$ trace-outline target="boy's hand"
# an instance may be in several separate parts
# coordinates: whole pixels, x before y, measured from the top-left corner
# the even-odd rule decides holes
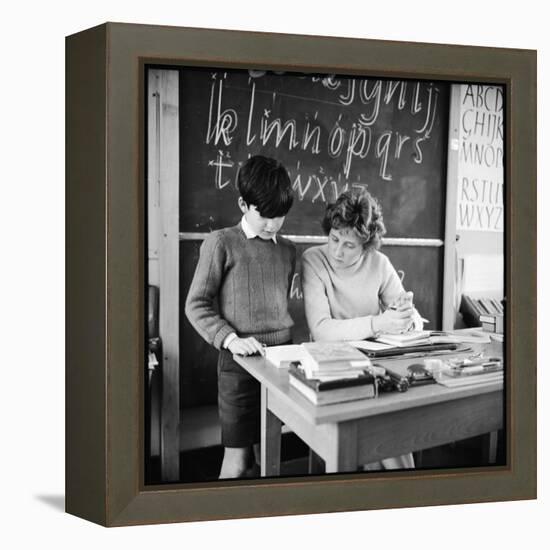
[[[264,355],[264,350],[262,344],[253,337],[243,338],[236,337],[232,340],[228,346],[228,348],[233,354],[242,355],[252,355],[257,354]]]

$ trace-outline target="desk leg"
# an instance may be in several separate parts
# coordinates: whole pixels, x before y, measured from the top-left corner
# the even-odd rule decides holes
[[[497,448],[498,440],[498,431],[492,431],[484,436],[483,441],[483,445],[484,461],[491,465],[496,463]]]
[[[308,474],[321,474],[325,472],[324,462],[322,458],[310,448],[309,450],[308,463]]]
[[[261,477],[280,475],[281,430],[281,420],[268,409],[268,393],[266,388],[262,384],[261,391]]]
[[[325,469],[326,473],[353,472],[358,470],[357,433],[357,421],[351,421],[334,425],[334,432],[331,438],[330,451],[327,455],[325,462]]]

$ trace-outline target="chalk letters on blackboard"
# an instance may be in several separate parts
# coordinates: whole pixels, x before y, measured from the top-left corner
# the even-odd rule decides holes
[[[306,86],[300,97],[276,90],[265,90],[258,87],[265,77],[263,73],[248,79],[248,89],[241,89],[246,96],[246,122],[239,120],[238,106],[230,104],[234,88],[231,83],[231,73],[212,73],[209,107],[204,143],[216,147],[215,156],[207,163],[214,168],[214,186],[220,191],[234,179],[230,174],[223,174],[237,169],[235,163],[229,160],[227,150],[237,139],[249,149],[259,145],[291,152],[295,150],[312,157],[325,155],[342,161],[341,172],[345,184],[355,183],[358,177],[354,169],[354,161],[372,158],[378,162],[378,174],[382,181],[392,182],[392,162],[400,159],[407,148],[415,164],[423,163],[423,143],[429,140],[435,123],[439,90],[432,84],[421,86],[420,82],[407,86],[407,82],[364,79],[339,79],[334,76],[311,78],[312,85],[320,84],[329,92],[335,92],[333,105],[340,105],[339,115],[328,129],[326,120],[319,120],[319,104],[330,100],[308,97]],[[309,171],[294,174],[294,184],[299,200],[324,201],[335,199],[325,192],[326,183],[335,179],[321,179],[317,173]],[[390,127],[380,129],[381,104],[390,105],[399,112],[409,105],[411,114],[419,120],[417,127],[408,130],[420,135],[413,137]],[[318,108],[293,113],[291,117],[283,115],[276,107],[285,102],[298,100],[306,106],[310,104]],[[265,96],[269,93],[273,108],[268,108],[264,100],[259,103],[259,95]],[[485,153],[486,161],[492,161],[492,154]],[[475,152],[464,151],[464,155],[475,155]],[[377,123],[377,136],[372,132]],[[346,107],[354,108],[348,115]]]

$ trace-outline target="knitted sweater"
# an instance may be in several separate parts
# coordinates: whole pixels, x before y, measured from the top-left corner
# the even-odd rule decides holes
[[[234,331],[241,337],[254,336],[265,345],[274,345],[283,343],[291,339],[290,329],[293,323],[288,311],[288,298],[295,267],[296,253],[294,244],[277,235],[277,243],[259,238],[247,239],[240,225],[216,231],[208,235],[201,245],[200,256],[186,301],[185,312],[192,325],[207,342],[219,349],[227,336]]]
[[[302,282],[307,323],[314,340],[352,340],[368,338],[373,335],[372,324],[372,316],[377,315],[393,302],[403,290],[400,279],[387,256],[373,249],[361,255],[357,262],[348,267],[338,267],[331,264],[328,255],[328,245],[307,248],[302,257]]]

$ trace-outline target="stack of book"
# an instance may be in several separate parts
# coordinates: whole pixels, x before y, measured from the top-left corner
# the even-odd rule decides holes
[[[504,316],[501,314],[484,314],[479,317],[483,330],[487,332],[498,333],[502,334],[504,331]]]
[[[503,316],[504,312],[504,308],[502,304],[499,300],[490,298],[475,298],[463,294],[460,309],[460,313],[462,314],[464,321],[467,326],[483,326],[482,316],[488,316],[492,317],[499,316]]]
[[[325,405],[346,402],[375,397],[376,394],[374,377],[366,371],[359,375],[349,378],[333,378],[329,380],[322,380],[318,378],[309,378],[299,363],[292,363],[289,368],[289,383],[293,387],[313,403],[317,405]]]
[[[300,360],[290,364],[289,371],[289,383],[293,387],[316,405],[324,405],[374,397],[376,393],[374,376],[367,370],[372,366],[370,360],[353,346],[343,342],[315,342],[302,344],[304,355]]]

